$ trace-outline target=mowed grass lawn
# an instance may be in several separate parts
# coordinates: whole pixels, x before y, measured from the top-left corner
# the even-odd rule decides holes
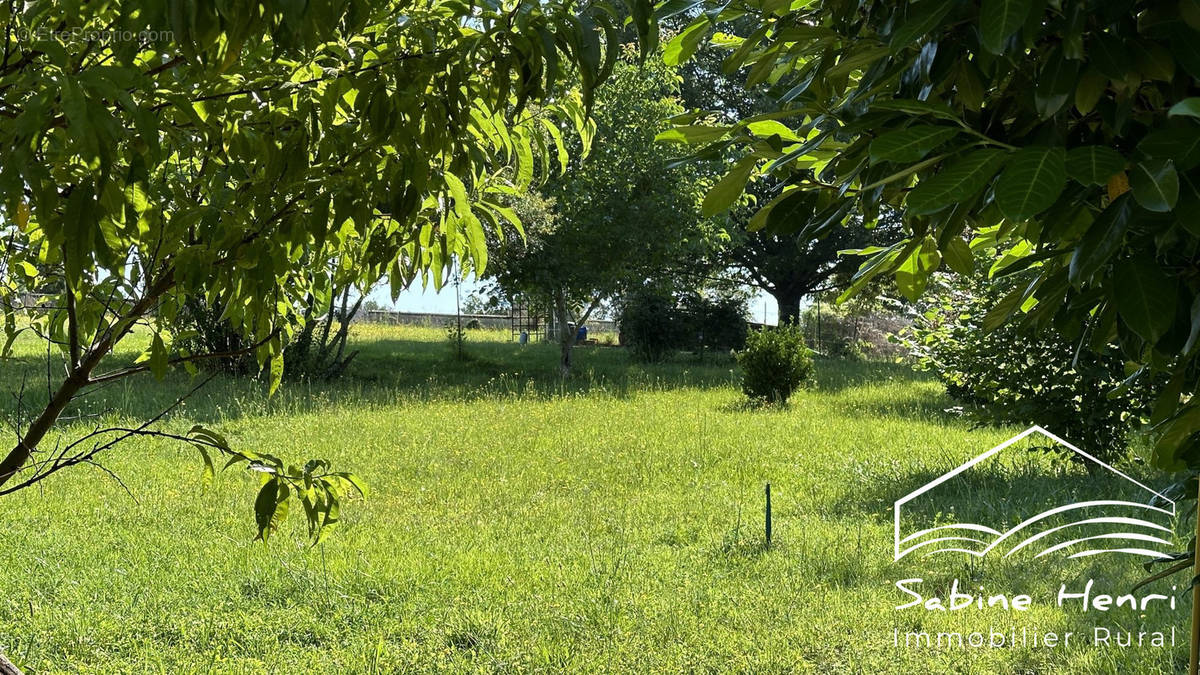
[[[1085,613],[1053,607],[1058,585],[1093,578],[1105,593],[1126,590],[1142,573],[1133,561],[965,561],[954,556],[892,563],[891,501],[1009,436],[1014,430],[975,430],[947,414],[939,385],[896,364],[818,361],[819,381],[782,411],[740,407],[735,368],[726,356],[684,357],[656,367],[631,364],[622,349],[580,348],[577,378],[564,387],[557,379],[554,347],[509,343],[506,334],[471,333],[469,362],[454,361],[442,330],[356,326],[353,345],[362,351],[347,378],[332,384],[288,383],[270,400],[261,381],[219,377],[164,422],[178,432],[199,421],[225,433],[234,445],[298,460],[320,456],[361,475],[371,487],[370,499],[345,504],[341,529],[312,549],[296,516],[267,546],[253,541],[254,476],[228,471],[202,492],[200,459],[194,450],[164,441],[129,441],[104,458],[132,495],[99,469],[81,466],[0,501],[0,646],[28,672],[682,672],[1173,672],[1186,663],[1187,597],[1176,607]],[[1137,631],[1179,628],[1178,646],[967,649],[908,649],[893,645],[893,630],[973,630],[991,625],[1086,631],[1095,623]],[[1031,458],[1000,467],[988,489],[1005,486],[996,510],[1112,487],[1077,468]],[[953,577],[1000,592],[1035,594],[1035,609],[1020,613],[993,609],[943,613],[893,609],[907,599],[892,584],[912,576],[946,589]],[[151,414],[191,385],[185,373],[161,381],[132,379],[88,397],[86,407],[113,421]],[[22,342],[19,356],[0,366],[8,413],[24,376],[26,400],[45,397],[44,367],[34,342]],[[774,547],[763,548],[763,485],[774,489]],[[1130,461],[1121,467],[1157,486],[1166,479]],[[89,430],[95,420],[80,420],[66,432]],[[984,492],[962,492],[964,506]]]

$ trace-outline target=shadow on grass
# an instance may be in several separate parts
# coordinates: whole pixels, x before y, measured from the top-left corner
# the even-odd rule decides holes
[[[906,502],[903,507],[904,516],[928,523],[973,522],[1006,527],[1051,508],[1067,504],[1097,500],[1122,500],[1145,505],[1155,496],[1151,490],[1163,490],[1166,480],[1160,475],[1148,475],[1144,468],[1131,462],[1118,462],[1116,468],[1129,479],[1095,464],[1091,472],[1080,462],[1071,460],[1057,453],[1047,453],[1041,446],[1026,439],[987,459]],[[989,449],[985,447],[973,447],[949,452],[956,458],[944,465],[907,469],[897,462],[860,466],[840,497],[829,506],[830,513],[841,516],[866,516],[889,522],[893,517],[893,506],[896,501],[924,487]]]
[[[859,387],[896,381],[911,382],[926,380],[927,376],[914,372],[911,366],[902,363],[874,360],[844,360],[820,357],[815,360],[816,390],[828,393],[836,393]]]
[[[333,381],[301,379],[285,382],[277,394],[268,399],[265,376],[235,376],[219,374],[181,406],[189,419],[204,423],[275,412],[298,413],[312,412],[340,404],[382,405],[435,400],[466,401],[499,397],[533,397],[543,399],[582,395],[600,395],[626,399],[644,391],[680,389],[710,389],[728,387],[733,381],[733,360],[726,354],[681,354],[663,363],[644,364],[633,361],[624,349],[601,346],[577,346],[573,376],[564,380],[559,374],[557,346],[548,344],[523,345],[494,341],[466,343],[465,358],[457,359],[449,343],[417,340],[383,339],[351,344],[359,353],[344,377]],[[136,419],[146,419],[159,413],[209,375],[205,372],[194,378],[176,370],[159,382],[146,372],[94,388],[67,411],[65,417],[114,413]],[[18,399],[23,420],[43,408],[49,398],[46,359],[40,356],[17,356],[0,362],[0,413],[13,420],[18,416]],[[100,370],[116,369],[133,363],[136,354],[125,352],[107,359]],[[52,388],[60,385],[62,367],[56,354],[50,365]]]
[[[739,389],[737,368],[729,354],[709,353],[702,356],[684,352],[662,363],[647,364],[634,361],[624,349],[605,346],[580,346],[575,349],[574,376],[564,381],[559,374],[557,345],[542,343],[525,345],[500,341],[466,341],[465,358],[458,360],[448,342],[386,338],[350,343],[359,353],[344,377],[333,381],[299,379],[285,382],[273,398],[267,396],[266,376],[217,375],[168,417],[180,416],[206,425],[253,416],[311,413],[339,406],[382,406],[430,401],[468,401],[492,398],[551,398],[596,395],[627,399],[645,391]],[[178,369],[159,382],[146,372],[92,390],[66,411],[65,419],[111,414],[142,421],[158,414],[198,384],[208,374],[192,377]],[[0,362],[0,413],[11,421],[20,416],[26,425],[31,414],[42,409],[48,399],[45,357],[17,356]],[[854,362],[820,359],[812,391],[825,394],[898,379],[914,382],[919,376],[900,363]],[[774,414],[788,412],[787,407],[752,405],[741,399],[721,407],[722,412],[738,414]],[[110,370],[132,364],[137,354],[126,351],[107,359],[100,370]],[[56,387],[61,379],[61,363],[51,362],[52,385]]]
[[[849,402],[839,409],[847,415],[869,420],[877,420],[887,418],[900,418],[913,421],[932,422],[948,422],[962,419],[961,415],[952,412],[953,402],[938,391],[935,396],[926,391],[913,391],[898,395],[894,393],[885,398]]]

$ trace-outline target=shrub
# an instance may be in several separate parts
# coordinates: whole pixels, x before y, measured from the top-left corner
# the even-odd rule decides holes
[[[642,361],[655,362],[665,360],[680,343],[681,326],[677,320],[674,298],[669,294],[653,288],[640,288],[628,295],[623,302],[619,317],[622,343],[629,346],[634,357]]]
[[[942,288],[930,294],[924,313],[900,337],[917,361],[918,369],[935,371],[950,397],[960,404],[963,415],[980,425],[1040,425],[1107,463],[1124,456],[1130,431],[1139,425],[1151,399],[1152,384],[1146,376],[1127,379],[1122,356],[1111,346],[1097,352],[1056,332],[1030,336],[1014,321],[991,330],[984,329],[988,314],[1009,290],[1029,283],[1015,278],[994,286],[980,275],[969,280],[942,280]]]
[[[912,323],[904,302],[889,295],[886,288],[867,289],[868,296],[859,296],[841,304],[835,301],[841,292],[840,288],[816,295],[815,301],[806,307],[797,323],[802,327],[808,344],[819,354],[833,358],[852,360],[879,359],[892,359],[905,355],[903,348],[891,339],[894,334]]]
[[[187,328],[179,345],[190,353],[201,354],[222,354],[239,352],[249,345],[239,332],[223,317],[223,306],[218,303],[209,304],[203,297],[188,298],[181,308],[179,316],[179,323]],[[244,375],[256,372],[258,368],[253,354],[240,354],[235,356],[206,359],[199,362],[202,367],[232,374]]]
[[[742,387],[744,392],[749,398],[770,403],[786,403],[794,391],[811,378],[814,371],[813,360],[798,327],[794,325],[786,325],[771,329],[766,329],[748,334],[746,348],[737,354],[737,360],[743,371]]]
[[[690,293],[683,298],[677,311],[679,321],[683,327],[680,346],[689,349],[740,350],[745,346],[749,327],[746,317],[745,301],[735,296],[719,296],[711,298],[698,293]]]
[[[639,360],[652,362],[664,360],[676,349],[695,350],[726,350],[741,349],[745,344],[748,327],[743,300],[732,296],[708,297],[699,293],[690,292],[677,299],[674,295],[650,286],[634,290],[624,299],[619,317],[622,342],[631,348],[633,356]]]
[[[828,343],[826,354],[831,357],[857,361],[866,359],[869,352],[874,346],[867,340],[855,339],[849,336],[840,336],[833,339]]]

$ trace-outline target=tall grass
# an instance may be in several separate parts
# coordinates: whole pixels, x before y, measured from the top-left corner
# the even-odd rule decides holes
[[[348,377],[333,383],[291,381],[272,399],[262,381],[219,377],[163,422],[176,430],[198,421],[220,428],[238,446],[293,458],[324,457],[363,476],[374,492],[369,500],[345,505],[341,530],[319,547],[310,549],[296,520],[268,545],[253,542],[253,477],[225,473],[204,493],[194,450],[155,440],[128,442],[104,458],[129,491],[98,469],[81,466],[0,502],[0,647],[31,672],[348,672],[477,671],[1006,672],[1173,672],[1187,648],[908,650],[892,647],[892,629],[948,630],[979,622],[1081,631],[1096,617],[1057,610],[1048,603],[1059,582],[1093,578],[1113,589],[1127,588],[1141,572],[1132,565],[1096,559],[1031,568],[1027,563],[930,559],[892,563],[891,503],[914,487],[1004,439],[1013,430],[974,430],[941,412],[947,405],[936,384],[893,364],[818,361],[818,383],[781,409],[743,409],[732,360],[723,355],[642,367],[613,347],[580,348],[577,378],[560,380],[554,346],[514,344],[503,334],[470,332],[466,360],[456,360],[442,330],[356,326],[352,347],[362,350]],[[1040,594],[1033,612],[977,616],[898,611],[894,580],[918,575],[940,585],[955,577],[992,588]],[[1108,489],[1076,468],[1033,459],[994,468],[1001,512],[1073,490]],[[76,413],[134,420],[159,409],[191,384],[180,373],[163,381],[131,380],[90,396]],[[0,384],[34,403],[44,394],[44,365],[31,342],[16,359],[0,366]],[[1102,617],[1105,625],[1133,628],[1182,622],[1187,606],[1175,610],[1113,611]],[[775,533],[771,550],[762,547],[763,484],[773,483]],[[61,439],[91,427],[86,417],[63,428]],[[1124,468],[1151,482],[1162,480],[1132,462]],[[990,492],[959,494],[963,504]]]

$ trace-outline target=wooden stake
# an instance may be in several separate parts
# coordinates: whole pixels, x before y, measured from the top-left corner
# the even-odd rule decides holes
[[[771,486],[769,482],[765,486],[766,505],[765,510],[765,547],[769,549],[772,541],[772,516],[771,493]]]

